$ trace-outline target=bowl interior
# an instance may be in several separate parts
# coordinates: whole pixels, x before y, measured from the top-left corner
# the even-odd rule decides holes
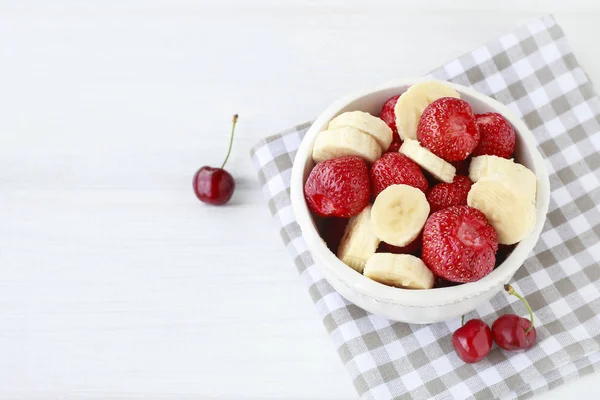
[[[354,94],[331,105],[315,122],[308,131],[298,152],[294,165],[295,170],[292,175],[292,201],[297,218],[310,250],[315,255],[318,262],[323,263],[342,281],[360,291],[377,299],[404,304],[424,305],[437,303],[436,296],[426,295],[434,292],[446,301],[458,301],[462,298],[481,293],[509,280],[523,262],[537,241],[544,222],[549,200],[549,186],[547,173],[532,134],[520,119],[514,116],[506,106],[469,88],[450,83],[471,106],[475,113],[497,112],[502,115],[514,126],[517,136],[514,159],[533,171],[538,179],[537,202],[537,222],[534,232],[518,244],[504,262],[481,280],[456,286],[419,291],[390,287],[371,280],[342,263],[327,247],[319,235],[317,228],[317,222],[310,212],[303,197],[303,185],[314,165],[311,154],[313,142],[317,133],[324,129],[333,117],[347,111],[362,110],[377,116],[386,99],[403,92],[418,80],[413,80],[395,84],[390,84],[377,90]]]

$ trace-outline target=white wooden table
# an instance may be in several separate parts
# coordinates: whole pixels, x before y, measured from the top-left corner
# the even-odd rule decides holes
[[[355,391],[274,229],[247,153],[258,139],[314,117],[331,101],[351,90],[368,87],[394,78],[419,75],[540,15],[553,12],[565,30],[578,58],[594,82],[600,82],[600,2],[589,0],[552,1],[514,0],[490,1],[371,1],[191,0],[31,1],[0,1],[0,399],[261,398],[355,398]],[[229,168],[237,180],[238,188],[230,205],[219,209],[198,203],[191,190],[191,177],[202,164],[219,165],[226,149],[230,118],[235,111],[241,118]],[[593,375],[541,397],[549,399],[587,398],[597,391]]]

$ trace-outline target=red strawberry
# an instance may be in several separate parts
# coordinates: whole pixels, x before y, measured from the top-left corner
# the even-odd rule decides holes
[[[432,102],[423,112],[417,128],[417,138],[421,145],[427,148],[435,154],[447,161],[458,161],[465,160],[473,151],[479,143],[480,136],[471,107],[466,101],[457,98],[445,97]]]
[[[395,95],[397,96],[392,97],[386,101],[382,107],[379,117],[391,128],[394,133],[397,133],[396,121],[395,116],[395,107],[397,102],[400,95]]]
[[[473,156],[488,155],[494,155],[505,158],[510,158],[514,152],[516,140],[516,135],[513,126],[501,115],[496,113],[475,114],[475,120],[481,136],[480,142],[473,152]]]
[[[392,129],[393,133],[393,139],[391,144],[386,152],[397,152],[402,144],[402,141],[399,136],[396,125],[395,112],[395,106],[397,102],[400,95],[396,95],[386,101],[382,107],[379,117]]]
[[[389,186],[395,184],[404,184],[412,186],[419,189],[425,193],[428,188],[428,182],[420,168],[416,163],[403,154],[397,153],[386,153],[378,160],[373,164],[370,170],[370,174],[373,196],[375,197],[382,191]]]
[[[378,252],[392,253],[397,254],[414,254],[419,252],[421,248],[422,244],[421,236],[420,234],[417,238],[407,245],[402,247],[394,246],[384,242],[381,242],[378,249]]]
[[[493,270],[495,263],[495,255],[498,248],[497,234],[482,212],[469,206],[453,206],[432,214],[425,223],[423,235],[422,259],[435,275],[453,282],[474,282],[484,277]]]
[[[370,188],[367,164],[359,157],[355,156],[345,156],[327,160],[317,164],[311,171],[305,184],[304,191],[305,197],[310,209],[316,214],[322,216],[333,216],[347,218],[358,214],[369,204],[370,196]]]
[[[432,213],[451,206],[467,205],[467,197],[470,189],[473,183],[468,177],[460,175],[456,175],[452,183],[440,183],[431,188],[426,195]]]
[[[397,132],[393,134],[393,138],[392,142],[388,148],[386,152],[388,153],[391,152],[398,152],[403,142],[400,138],[398,133]]]

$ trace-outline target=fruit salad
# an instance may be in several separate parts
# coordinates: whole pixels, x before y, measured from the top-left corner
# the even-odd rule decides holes
[[[428,289],[477,281],[487,275],[506,258],[514,246],[533,231],[536,221],[536,198],[537,178],[532,171],[512,159],[515,150],[516,136],[514,128],[502,115],[495,113],[475,114],[470,105],[454,88],[441,82],[431,81],[416,84],[385,102],[378,117],[359,110],[342,113],[335,117],[314,139],[312,155],[315,165],[308,177],[304,189],[305,199],[318,224],[321,237],[343,263],[368,278],[386,285],[410,289]]]

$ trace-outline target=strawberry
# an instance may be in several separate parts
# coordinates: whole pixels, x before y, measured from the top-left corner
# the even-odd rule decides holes
[[[394,184],[404,184],[412,186],[419,189],[425,193],[428,188],[428,182],[420,168],[416,163],[403,154],[397,153],[386,153],[378,160],[373,164],[370,170],[370,175],[372,187],[372,194],[375,197],[387,187]]]
[[[392,129],[393,135],[393,139],[391,144],[386,152],[397,152],[402,144],[402,140],[399,136],[396,125],[395,110],[395,106],[400,96],[401,95],[397,95],[387,100],[382,107],[379,117]]]
[[[422,259],[434,274],[449,281],[465,283],[477,281],[491,272],[494,268],[498,243],[498,235],[481,211],[468,206],[453,206],[432,214],[425,223],[423,235]]]
[[[384,104],[381,109],[379,117],[381,119],[390,127],[394,133],[398,133],[396,125],[395,111],[395,107],[400,95],[396,95],[388,99]]]
[[[426,195],[432,213],[451,206],[467,205],[467,197],[470,189],[473,183],[468,177],[461,175],[456,175],[452,183],[440,183],[431,188]]]
[[[475,114],[475,120],[481,136],[480,142],[473,152],[473,156],[488,155],[494,155],[505,158],[511,158],[515,148],[516,136],[513,126],[501,115],[496,113]]]
[[[471,107],[466,101],[457,98],[443,97],[429,104],[423,112],[417,127],[417,138],[421,145],[427,148],[435,154],[447,161],[458,161],[465,160],[473,151],[479,143],[480,136]]]
[[[390,253],[397,254],[412,254],[414,255],[420,251],[422,245],[421,234],[417,238],[407,245],[402,247],[394,246],[384,242],[381,242],[377,251],[380,252]]]
[[[331,216],[348,218],[358,214],[369,204],[370,196],[369,174],[367,164],[358,156],[344,156],[327,160],[317,164],[310,173],[304,187],[304,195],[310,209],[319,216]]]
[[[393,134],[393,138],[392,142],[388,148],[386,152],[387,153],[394,152],[398,152],[403,142],[400,138],[398,133],[397,132]]]

